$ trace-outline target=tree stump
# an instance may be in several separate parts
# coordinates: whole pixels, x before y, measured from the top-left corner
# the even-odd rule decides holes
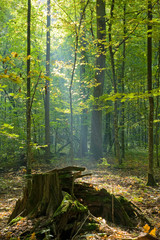
[[[107,190],[103,189],[98,190],[90,184],[86,183],[76,183],[75,186],[75,196],[86,206],[87,206],[90,211],[93,215],[97,217],[101,217],[107,220],[107,222],[112,222],[125,226],[132,227],[138,223],[135,220],[137,216],[137,212],[133,207],[130,202],[123,198],[124,197],[117,198],[113,195],[107,192]]]
[[[24,217],[27,216],[30,218],[33,218],[41,216],[49,216],[53,214],[60,204],[62,200],[62,191],[60,185],[59,179],[58,172],[57,170],[54,170],[54,172],[42,174],[36,174],[32,175],[31,185],[31,189],[28,185],[25,189],[23,194],[23,198],[17,201],[15,208],[12,213],[9,219],[9,222],[14,218],[18,216],[19,215]]]
[[[104,189],[98,190],[89,184],[85,183],[75,183],[75,179],[88,175],[89,174],[81,173],[86,169],[81,167],[70,166],[62,169],[54,169],[48,172],[40,174],[33,174],[30,184],[27,185],[24,191],[22,199],[18,200],[8,222],[11,222],[11,220],[20,216],[29,218],[30,219],[40,219],[38,223],[38,227],[33,229],[33,232],[37,232],[38,239],[43,239],[40,234],[42,227],[49,229],[50,233],[57,239],[67,239],[65,238],[71,239],[79,230],[83,231],[82,224],[83,226],[89,214],[104,218],[108,221],[125,226],[134,227],[137,223],[137,219],[138,215],[136,209],[126,200],[122,197],[118,199],[113,195],[109,193]]]
[[[75,198],[75,200],[67,193],[65,193],[64,197],[61,203],[61,204],[55,212],[53,216],[53,218],[52,223],[53,221],[52,227],[54,224],[54,236],[58,237],[56,238],[59,239],[64,240],[68,239],[72,239],[73,235],[77,232],[79,227],[87,216],[88,214],[88,209],[78,201]]]

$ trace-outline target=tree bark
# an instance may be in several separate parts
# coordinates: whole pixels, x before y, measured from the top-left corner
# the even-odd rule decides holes
[[[31,101],[30,86],[31,82],[30,73],[30,57],[31,51],[30,34],[31,16],[31,0],[28,0],[28,7],[27,24],[27,104],[27,111],[26,115],[27,121],[27,154],[26,152],[27,160],[27,174],[31,174]]]
[[[50,83],[49,79],[46,79],[45,92],[45,143],[46,147],[45,149],[46,161],[47,159],[47,162],[50,157],[50,98],[49,81]],[[50,0],[47,0],[47,28],[46,45],[46,74],[47,78],[50,78],[50,10],[51,12]]]
[[[80,55],[81,53],[80,66],[80,79],[81,91],[82,101],[85,103],[88,97],[87,89],[84,82],[86,73],[85,67],[86,63],[86,53],[85,49],[86,45],[85,37],[85,29],[84,26],[81,30],[80,45],[80,46],[82,49]],[[82,158],[87,154],[88,150],[87,143],[88,133],[87,116],[87,109],[83,109],[82,111],[81,118],[81,124],[80,141],[80,157]],[[84,0],[81,0],[81,14],[82,14],[84,6]],[[82,24],[83,23],[84,23],[85,14],[83,20]]]
[[[113,222],[113,213],[114,215],[114,223],[116,224],[120,224],[124,226],[134,227],[137,224],[136,219],[137,216],[143,218],[143,217],[139,215],[143,214],[137,211],[135,207],[132,203],[128,202],[125,198],[121,196],[117,198],[113,195],[109,193],[103,188],[99,190],[97,190],[89,183],[75,183],[74,193],[78,200],[79,198],[81,202],[82,203],[88,207],[88,208],[93,215],[97,217],[101,216],[102,218],[106,219],[107,222]],[[144,221],[148,221],[145,217],[144,217]],[[113,207],[114,209],[114,214],[113,211]]]
[[[36,174],[32,175],[31,184],[31,188],[26,185],[23,194],[23,198],[18,200],[14,209],[9,219],[9,222],[14,218],[18,216],[18,215],[23,216],[28,216],[29,218],[33,218],[44,215],[49,216],[53,214],[60,204],[62,200],[62,190],[69,192],[73,196],[74,188],[74,180],[80,176],[81,176],[81,172],[85,170],[85,168],[81,167],[70,166],[65,168],[59,169],[54,169],[50,171],[43,174]]]
[[[111,61],[112,73],[113,80],[114,94],[118,93],[117,92],[117,82],[115,68],[115,63],[113,50],[112,45],[112,33],[111,35],[112,27],[113,14],[114,6],[114,0],[112,0],[110,12],[110,20],[108,32],[109,36],[109,49]],[[122,160],[120,154],[120,148],[118,136],[118,105],[117,100],[115,100],[114,105],[114,125],[115,149],[116,156],[120,165],[122,162]]]
[[[123,102],[122,101],[121,108],[122,108],[121,111],[121,150],[122,156],[121,154],[122,159],[125,159],[125,126],[124,128],[125,122],[125,115],[124,111],[125,107],[125,103]],[[122,65],[121,82],[121,91],[123,95],[124,93],[124,84],[125,70],[125,66],[126,50],[126,41],[124,41],[123,46],[123,56]],[[126,33],[126,3],[124,3],[125,5],[124,4],[124,9],[123,26],[123,31],[124,37],[125,39]]]
[[[14,218],[18,216],[19,215],[24,216],[28,216],[29,218],[33,218],[38,217],[43,215],[47,215],[48,216],[54,212],[60,204],[62,199],[62,194],[61,190],[58,176],[58,172],[55,170],[53,173],[39,174],[32,175],[31,189],[28,189],[28,185],[24,191],[23,198],[17,201],[16,206],[9,219],[9,222]]]
[[[159,137],[158,130],[160,125],[159,122],[156,122],[155,133],[156,150],[156,164],[158,168],[160,166],[159,159]],[[159,39],[158,55],[158,66],[156,79],[157,81],[156,80],[157,84],[157,88],[159,88],[160,71],[160,41]],[[156,99],[156,110],[155,119],[158,120],[159,108],[159,96],[157,96]]]
[[[103,149],[104,147],[104,152],[109,153],[111,148],[112,148],[112,134],[111,130],[112,132],[111,121],[111,113],[109,112],[110,113],[106,113],[105,118],[106,118],[105,122],[106,120],[105,127],[105,131],[103,145],[104,145]]]
[[[99,86],[95,86],[93,95],[95,99],[96,103],[93,107],[91,123],[91,150],[92,158],[95,162],[96,161],[100,160],[103,156],[103,152],[102,133],[102,110],[100,109],[99,102],[99,97],[102,96],[103,92],[103,88],[105,76],[105,67],[106,55],[105,57],[106,51],[105,45],[106,37],[106,30],[105,9],[105,1],[103,0],[97,0],[96,4],[97,24],[97,48],[98,50],[96,60],[96,69],[97,69],[95,73],[95,83]]]
[[[154,178],[154,173],[153,169],[154,165],[153,158],[153,128],[154,110],[154,102],[152,94],[152,53],[152,22],[151,24],[152,18],[152,0],[148,0],[148,23],[147,42],[147,61],[148,79],[148,92],[150,96],[149,97],[149,109],[148,128],[148,178],[147,185],[150,186],[155,186],[156,184]]]

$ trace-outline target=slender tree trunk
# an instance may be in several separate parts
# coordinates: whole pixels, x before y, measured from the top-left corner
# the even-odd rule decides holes
[[[159,167],[159,133],[158,135],[159,124],[160,123],[156,122],[155,129],[155,138],[156,152],[156,159],[157,167]],[[157,96],[156,99],[156,112],[155,117],[156,121],[158,118],[158,114],[159,110],[158,112],[159,108],[159,96]]]
[[[148,142],[148,133],[147,129],[148,121],[147,117],[145,114],[145,119],[144,132],[144,138],[145,150],[147,148]],[[147,113],[147,109],[146,102],[147,101],[143,100],[144,108]]]
[[[111,113],[109,112],[110,113],[106,113],[105,118],[106,118],[105,129],[104,139],[103,143],[104,147],[104,151],[105,153],[109,153],[110,150],[112,146],[112,137],[111,137],[112,135],[111,130],[112,132],[111,123]]]
[[[70,124],[70,153],[71,163],[73,163],[74,157],[74,153],[73,138],[73,111],[72,96],[72,84],[71,84],[69,89],[70,97],[70,117],[71,115]]]
[[[156,137],[155,135],[156,140],[155,138],[156,142],[156,159],[157,167],[159,167],[160,166],[159,159],[159,137],[158,130],[160,125],[159,122],[156,122],[156,127],[155,131]],[[158,62],[157,77],[157,88],[159,88],[160,71],[160,39],[159,41],[158,56]],[[156,117],[155,115],[156,120],[158,120],[159,108],[159,96],[157,96],[156,99]]]
[[[88,120],[87,115],[87,111],[85,108],[82,113],[81,120],[81,128],[80,143],[80,156],[81,158],[85,157],[88,152],[87,142],[88,136],[88,131],[87,118]]]
[[[152,86],[152,22],[151,24],[152,18],[152,0],[148,0],[148,22],[147,41],[147,60],[148,78],[148,93],[150,94],[149,99],[149,113],[148,132],[148,173],[148,180],[147,185],[151,186],[155,186],[156,184],[154,178],[154,173],[153,169],[154,165],[153,158],[153,128],[154,110],[154,102],[152,94],[151,96]]]
[[[121,114],[121,147],[122,155],[122,159],[125,159],[125,126],[124,128],[125,120],[125,115],[124,111],[125,107],[125,103],[123,101],[121,107],[122,107]],[[123,46],[123,60],[122,65],[121,82],[121,91],[123,95],[124,93],[124,85],[125,69],[125,65],[126,49],[126,41],[124,41]],[[126,32],[126,2],[124,6],[124,10],[123,27],[123,32],[125,38]]]
[[[113,82],[114,92],[116,95],[117,91],[117,82],[115,68],[115,63],[113,50],[112,45],[112,33],[111,35],[112,27],[113,14],[114,8],[114,0],[112,0],[110,14],[110,20],[108,32],[109,34],[109,49],[111,61],[112,72]],[[122,162],[122,160],[120,154],[120,148],[118,136],[118,104],[116,100],[115,99],[114,106],[114,123],[115,141],[115,146],[116,156],[120,165]]]
[[[26,102],[27,111],[26,115],[27,119],[27,155],[26,153],[27,159],[27,174],[31,174],[31,103],[30,88],[30,84],[31,80],[30,75],[30,53],[31,55],[30,47],[31,43],[30,42],[30,33],[31,15],[31,0],[28,0],[28,7],[27,24],[27,104]]]
[[[56,155],[57,152],[57,142],[58,132],[58,128],[56,128],[55,131],[55,138],[54,149]]]
[[[69,91],[70,108],[70,160],[73,165],[74,155],[74,148],[73,141],[74,143],[73,138],[73,104],[72,99],[73,87],[73,83],[75,71],[77,60],[77,54],[79,38],[79,31],[77,30],[77,26],[75,23],[75,41],[74,58],[73,67],[72,71],[70,84]],[[76,20],[76,8],[75,10],[75,22]],[[80,30],[80,26],[79,24],[79,28]],[[80,23],[81,25],[81,22]]]
[[[78,37],[77,32],[76,30],[76,35],[75,50],[74,60],[72,72],[70,84],[69,91],[70,107],[70,155],[71,163],[73,163],[74,158],[74,154],[73,139],[73,108],[72,97],[72,93],[73,83],[75,70],[77,58],[78,41]]]
[[[81,89],[81,93],[84,104],[85,102],[86,101],[88,96],[87,92],[86,88],[87,89],[84,82],[85,78],[86,70],[85,72],[86,57],[86,53],[85,49],[86,45],[85,37],[85,30],[83,26],[81,33],[80,44],[82,48],[81,52],[80,67],[80,75]],[[82,158],[86,155],[88,151],[87,144],[88,131],[87,118],[87,109],[83,109],[82,111],[81,118],[81,125],[80,142],[80,157]],[[84,0],[81,0],[81,14],[82,14],[84,6]],[[85,14],[83,20],[82,24],[83,23],[84,23]]]
[[[94,88],[94,94],[93,92],[94,97],[97,102],[93,107],[91,125],[91,151],[94,162],[101,159],[103,155],[102,131],[102,110],[99,109],[99,105],[98,100],[100,96],[102,96],[103,92],[103,88],[105,76],[105,67],[106,55],[105,57],[106,51],[105,46],[106,36],[106,32],[105,5],[105,1],[103,0],[97,0],[96,4],[97,24],[97,47],[98,51],[96,61],[96,69],[97,69],[95,73],[95,83],[99,85],[95,87]]]
[[[45,88],[45,136],[46,154],[46,159],[48,160],[50,157],[50,94],[49,85],[49,81],[47,78]],[[50,77],[50,12],[51,8],[50,4],[50,0],[47,0],[47,28],[46,45],[46,75],[49,79]]]

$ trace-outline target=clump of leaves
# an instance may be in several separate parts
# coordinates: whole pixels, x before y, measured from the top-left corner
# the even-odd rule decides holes
[[[29,240],[36,240],[37,238],[36,239],[36,234],[37,233],[33,232],[30,237]]]
[[[147,233],[148,233],[154,237],[156,237],[156,230],[158,229],[155,228],[150,231],[150,227],[147,223],[144,227],[143,225],[144,232]]]
[[[18,218],[14,218],[9,224],[9,225],[13,225],[17,223],[19,221],[23,219],[23,217],[16,217]]]
[[[97,165],[99,166],[103,166],[108,167],[111,165],[107,162],[109,161],[105,158],[101,158],[101,162]]]

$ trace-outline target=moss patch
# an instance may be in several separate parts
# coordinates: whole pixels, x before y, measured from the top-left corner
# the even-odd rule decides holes
[[[65,193],[64,197],[60,205],[57,209],[53,215],[53,217],[57,217],[56,216],[66,213],[72,206],[72,210],[75,210],[75,212],[87,212],[87,207],[86,207],[79,202],[78,200],[74,200],[70,194],[66,193]]]

